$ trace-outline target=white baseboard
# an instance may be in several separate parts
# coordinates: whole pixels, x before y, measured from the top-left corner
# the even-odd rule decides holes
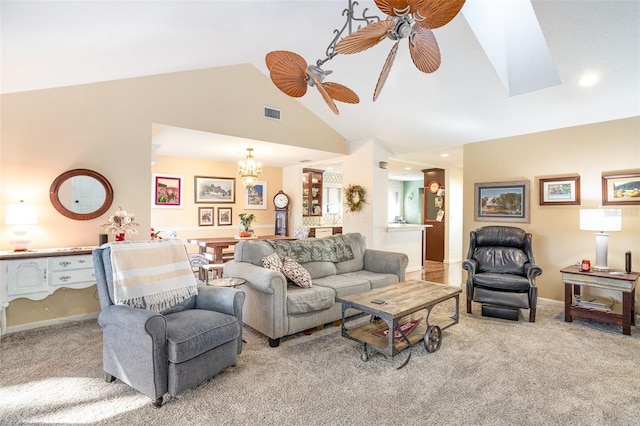
[[[92,312],[94,313],[81,314],[47,320],[23,324],[12,326],[7,327],[6,332],[8,334],[16,332],[39,328],[49,326],[61,324],[65,323],[90,319],[94,319],[98,317],[99,312]]]

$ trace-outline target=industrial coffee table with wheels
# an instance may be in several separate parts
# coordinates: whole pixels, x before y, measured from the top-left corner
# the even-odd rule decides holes
[[[342,304],[342,336],[363,343],[362,360],[367,361],[369,357],[368,347],[390,359],[421,341],[429,353],[437,351],[442,343],[442,330],[458,323],[459,315],[459,296],[462,290],[457,287],[417,280],[410,280],[365,292],[337,298]],[[444,316],[430,323],[430,315],[433,308],[440,303],[455,298],[455,313],[449,317]],[[370,322],[348,329],[349,322],[364,315],[371,315]],[[345,319],[345,312],[349,309],[354,309],[362,313]],[[404,368],[412,357],[410,351],[408,357],[398,369]]]

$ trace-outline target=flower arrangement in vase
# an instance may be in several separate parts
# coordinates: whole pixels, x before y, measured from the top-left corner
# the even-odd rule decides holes
[[[251,228],[252,222],[256,220],[254,214],[240,213],[239,215],[240,223],[241,227],[239,235],[242,238],[247,238],[252,237],[254,232]]]
[[[135,222],[135,218],[133,213],[128,213],[119,206],[114,215],[110,216],[107,223],[100,226],[105,228],[105,232],[110,233],[116,237],[116,241],[125,241],[125,234],[135,235],[139,232],[135,227],[139,226],[139,223]]]

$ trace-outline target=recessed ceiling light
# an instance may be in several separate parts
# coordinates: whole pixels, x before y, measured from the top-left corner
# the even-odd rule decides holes
[[[411,167],[405,167],[404,170],[411,170]]]
[[[449,157],[451,155],[448,153],[442,153],[441,156],[443,158]]]
[[[593,85],[598,82],[599,78],[596,74],[589,73],[582,76],[579,81],[579,84],[583,86],[589,86]]]

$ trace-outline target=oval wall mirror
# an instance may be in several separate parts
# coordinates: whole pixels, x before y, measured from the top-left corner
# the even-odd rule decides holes
[[[74,169],[63,173],[56,178],[52,184],[50,190],[50,199],[55,209],[63,215],[72,219],[81,220],[89,220],[100,216],[106,212],[110,207],[113,201],[113,190],[109,181],[102,175],[94,171],[86,169]]]

